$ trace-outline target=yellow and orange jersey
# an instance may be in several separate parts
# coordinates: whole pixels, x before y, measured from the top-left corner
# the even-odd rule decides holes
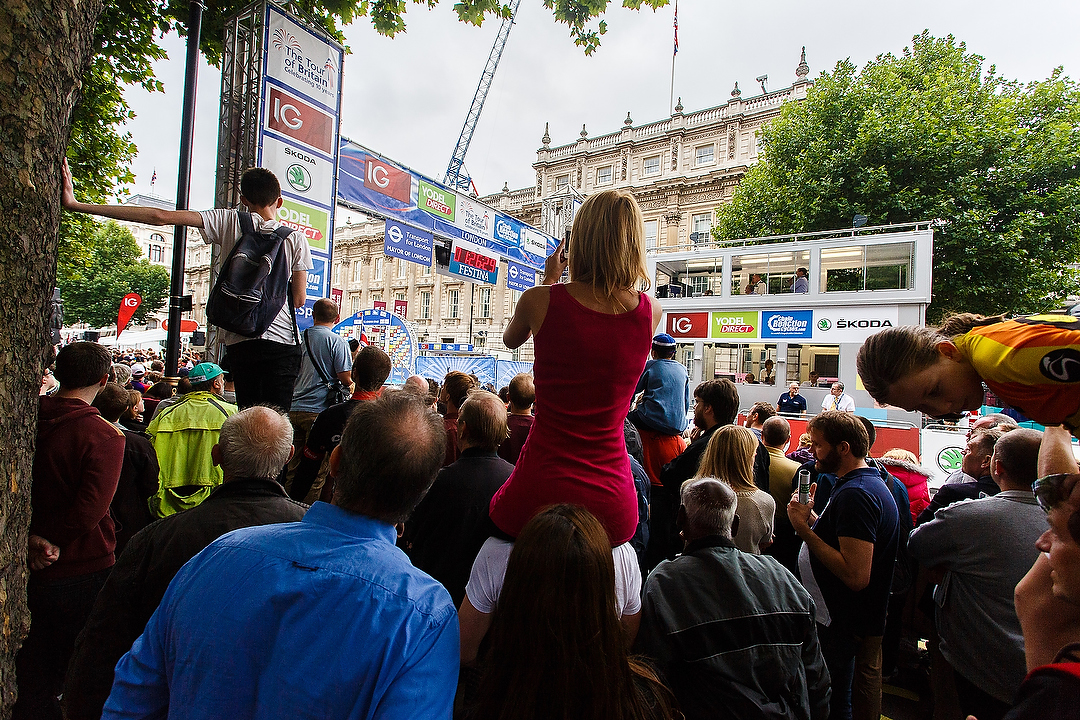
[[[952,339],[965,358],[969,361],[986,384],[1001,400],[1033,420],[1045,425],[1064,424],[1076,435],[1080,426],[1080,317],[1044,314],[1021,317],[973,329]]]

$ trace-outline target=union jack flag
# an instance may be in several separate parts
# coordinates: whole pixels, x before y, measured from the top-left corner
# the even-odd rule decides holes
[[[678,53],[679,49],[678,37],[677,33],[678,29],[678,19],[677,0],[675,5],[674,26],[674,48],[673,55]]]

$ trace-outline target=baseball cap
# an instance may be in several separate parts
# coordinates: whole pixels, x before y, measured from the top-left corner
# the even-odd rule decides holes
[[[670,334],[662,333],[653,337],[651,345],[659,347],[672,348],[676,346],[675,339]]]
[[[139,363],[135,363],[130,368],[132,376],[140,376],[145,374],[145,366]]]
[[[213,379],[223,374],[223,369],[216,364],[211,362],[197,364],[188,374],[188,379],[194,384],[205,382]]]

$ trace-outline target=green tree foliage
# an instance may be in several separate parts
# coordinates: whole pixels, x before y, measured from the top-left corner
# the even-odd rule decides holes
[[[70,256],[61,256],[58,263],[57,280],[64,306],[64,319],[67,324],[84,322],[96,327],[115,324],[121,300],[128,292],[137,292],[144,300],[132,320],[136,323],[144,323],[151,314],[165,306],[169,289],[169,274],[163,267],[151,264],[144,257],[131,231],[110,220],[103,224],[91,222],[91,233],[69,240]]]
[[[779,118],[761,131],[761,161],[748,171],[730,203],[719,208],[715,237],[725,240],[850,227],[854,214],[866,215],[871,225],[940,219],[934,238],[933,302],[929,311],[932,320],[954,310],[989,313],[1040,311],[1060,304],[1065,295],[1078,291],[1078,277],[1068,266],[1080,259],[1080,86],[1057,70],[1046,80],[1025,85],[1003,79],[952,37],[934,38],[924,31],[900,57],[884,53],[859,71],[847,60],[816,80],[804,102],[787,104]]]
[[[126,85],[138,85],[149,91],[163,90],[153,71],[153,62],[168,56],[157,40],[171,30],[185,36],[189,9],[188,0],[114,0],[106,4],[96,25],[94,41],[98,51],[83,79],[82,95],[73,117],[68,156],[80,199],[103,204],[115,195],[124,193],[134,177],[128,168],[138,151],[129,134],[120,129],[133,114],[122,93]],[[406,29],[407,0],[293,0],[289,5],[341,42],[345,40],[340,28],[360,18],[368,18],[375,32],[392,37]],[[566,25],[574,42],[590,55],[596,50],[607,27],[602,20],[593,28],[589,23],[605,12],[610,0],[544,0],[557,21]],[[206,0],[199,45],[210,63],[217,65],[221,60],[224,26],[229,17],[245,8],[251,0]],[[452,5],[460,21],[480,25],[487,16],[504,17],[511,13],[510,4],[492,0],[460,0]],[[70,239],[92,233],[91,220],[65,213],[62,220],[59,252],[61,257],[77,251]],[[637,10],[644,6],[656,9],[666,6],[671,0],[623,0],[622,6]],[[413,0],[412,4],[434,8],[440,0]]]

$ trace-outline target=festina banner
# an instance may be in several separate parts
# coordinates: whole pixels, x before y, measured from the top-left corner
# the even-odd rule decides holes
[[[126,328],[134,314],[141,304],[142,300],[141,296],[137,293],[131,292],[124,296],[120,304],[117,323],[117,340],[122,331]]]

